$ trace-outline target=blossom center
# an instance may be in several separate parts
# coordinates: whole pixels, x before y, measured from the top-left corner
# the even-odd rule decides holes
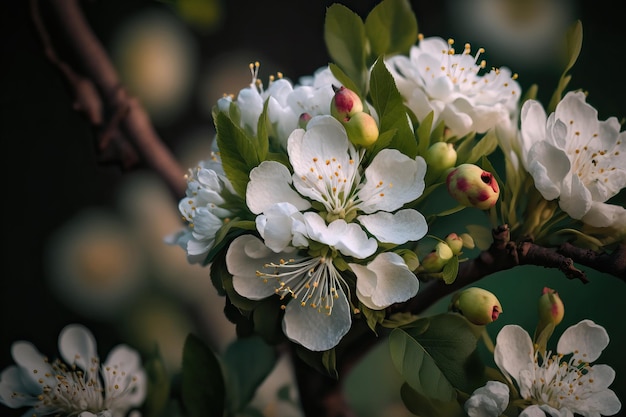
[[[572,143],[566,150],[572,164],[572,171],[588,186],[596,182],[609,183],[609,173],[617,168],[612,164],[614,160],[611,158],[619,156],[619,151],[599,148],[598,145],[600,141],[598,133],[594,133],[587,139],[581,137],[581,132],[576,129],[574,120],[570,120],[568,131],[570,137],[566,143]],[[620,145],[622,141],[617,141],[616,147]]]
[[[360,183],[360,176],[358,172],[358,166],[363,153],[359,153],[359,162],[348,158],[344,164],[339,158],[335,157],[324,158],[316,157],[311,158],[310,165],[308,171],[301,176],[302,181],[309,186],[316,200],[323,204],[328,214],[327,219],[329,222],[340,218],[349,221],[355,217],[358,204],[356,196]]]
[[[566,408],[574,410],[593,393],[592,385],[594,381],[592,368],[587,362],[573,357],[568,360],[562,360],[563,355],[551,355],[547,353],[544,360],[540,363],[536,356],[535,363],[535,377],[530,388],[530,397],[541,403],[547,404],[557,409]]]
[[[285,260],[281,259],[279,263],[266,263],[263,268],[270,268],[272,272],[257,271],[256,275],[261,278],[267,283],[271,280],[276,286],[275,293],[279,295],[281,300],[287,297],[297,299],[302,307],[311,307],[321,313],[331,315],[335,299],[339,298],[338,291],[343,291],[348,286],[333,264],[332,258],[322,256],[318,257],[306,258],[297,262],[293,259]]]

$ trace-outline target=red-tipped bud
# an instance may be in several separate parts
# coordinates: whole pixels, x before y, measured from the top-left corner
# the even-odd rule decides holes
[[[447,244],[451,249],[453,254],[458,256],[461,252],[464,245],[463,239],[460,237],[455,233],[450,233],[450,234],[446,236],[445,241]]]
[[[499,186],[493,174],[473,164],[462,164],[450,171],[447,177],[447,189],[451,196],[461,204],[468,207],[473,207],[485,210],[494,206],[499,196]]]
[[[355,114],[346,121],[341,122],[346,130],[349,139],[354,145],[367,147],[375,143],[379,135],[379,130],[375,119],[370,115],[364,112],[360,112]]]
[[[500,314],[503,310],[499,301],[495,295],[489,291],[476,287],[471,287],[455,294],[452,298],[449,308],[451,311],[458,312],[474,324],[479,325],[485,325],[494,321],[498,318]]]
[[[308,113],[305,112],[300,115],[298,121],[298,127],[303,129],[306,128],[307,125],[310,120],[311,120],[312,116]]]
[[[542,323],[552,323],[556,326],[561,322],[564,316],[564,306],[560,297],[556,291],[547,287],[544,287],[538,304],[539,322]]]
[[[430,273],[441,272],[446,263],[453,257],[453,253],[451,248],[444,242],[439,242],[435,247],[435,249],[429,253],[422,259],[421,266],[423,270]]]
[[[331,101],[331,115],[341,121],[345,121],[354,115],[363,111],[363,105],[359,95],[343,86],[337,88],[333,86],[335,94]]]

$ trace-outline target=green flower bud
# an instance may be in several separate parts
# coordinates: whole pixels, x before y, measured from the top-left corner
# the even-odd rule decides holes
[[[485,210],[495,205],[499,195],[499,186],[493,174],[484,170],[476,165],[472,164],[462,164],[449,172],[446,179],[448,192],[451,196],[461,204],[468,207],[473,207]]]
[[[552,323],[556,326],[561,322],[564,316],[564,306],[562,301],[556,291],[547,287],[544,287],[538,305],[539,320],[540,326],[548,323]]]
[[[455,233],[451,233],[446,236],[445,241],[447,244],[451,249],[453,254],[458,256],[461,252],[464,245],[464,240]]]
[[[374,118],[370,115],[364,112],[358,112],[350,117],[348,121],[341,121],[346,130],[349,139],[354,145],[367,147],[375,143],[379,136],[379,132],[377,124]]]
[[[495,295],[489,291],[476,287],[470,287],[455,294],[452,299],[448,310],[457,312],[465,317],[472,323],[478,325],[486,325],[496,320],[502,311],[501,304]]]
[[[343,122],[346,121],[354,115],[363,111],[363,105],[359,95],[343,86],[337,88],[333,86],[335,93],[331,101],[331,115],[339,120]]]
[[[401,256],[406,264],[410,271],[415,271],[420,265],[419,259],[416,253],[411,250],[407,249],[401,249],[394,252]]]
[[[453,144],[444,142],[436,142],[428,148],[424,156],[426,162],[431,176],[435,179],[439,177],[446,170],[455,166],[457,159],[457,154]]]
[[[426,255],[422,260],[421,265],[424,271],[432,273],[437,272],[441,272],[446,263],[451,259],[454,255],[451,248],[444,242],[439,242],[435,247],[435,249]]]

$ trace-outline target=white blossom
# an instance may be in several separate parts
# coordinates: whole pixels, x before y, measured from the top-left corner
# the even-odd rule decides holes
[[[456,53],[452,40],[446,41],[438,37],[428,37],[420,40],[419,44],[411,48],[409,56],[397,55],[387,58],[385,62],[395,81],[398,89],[408,106],[420,122],[430,113],[434,113],[433,128],[443,121],[451,134],[460,137],[472,132],[483,133],[497,125],[510,126],[515,123],[521,88],[516,80],[516,76],[506,67],[485,71],[485,62],[478,60],[484,49],[480,48],[472,57],[470,45],[466,44],[462,53]]]
[[[147,376],[141,365],[141,359],[138,353],[127,345],[115,346],[102,365],[98,356],[95,338],[85,326],[74,324],[65,327],[60,333],[58,342],[61,359],[50,361],[38,351],[32,343],[25,341],[14,342],[11,349],[12,356],[16,363],[5,369],[0,376],[0,402],[11,408],[32,407],[24,414],[41,416],[52,415],[56,416],[103,417],[125,417],[130,410],[138,407],[143,403],[147,389]]]
[[[612,226],[626,211],[623,207],[605,203],[626,186],[626,131],[620,132],[620,125],[616,117],[611,117],[604,121],[599,121],[597,110],[587,103],[584,92],[568,92],[559,103],[554,112],[547,117],[542,105],[533,99],[524,103],[521,113],[521,145],[522,161],[526,169],[533,177],[536,187],[546,200],[558,199],[560,208],[575,219],[579,219],[592,226],[601,227]]]

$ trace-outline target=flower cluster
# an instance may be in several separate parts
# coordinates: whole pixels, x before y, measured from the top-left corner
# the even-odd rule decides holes
[[[280,74],[270,77],[267,87],[259,78],[260,63],[250,64],[251,85],[219,100],[212,111],[217,133],[210,161],[201,162],[188,176],[188,190],[178,207],[187,226],[167,240],[184,248],[190,261],[211,265],[212,280],[219,292],[227,296],[243,317],[250,317],[263,301],[276,300],[281,309],[280,330],[290,340],[312,351],[326,351],[336,347],[351,328],[354,317],[364,316],[372,329],[383,322],[386,307],[412,299],[419,291],[418,274],[454,282],[462,248],[474,248],[472,236],[451,234],[431,248],[421,242],[436,219],[469,207],[487,212],[495,225],[507,223],[523,238],[547,236],[552,227],[613,226],[623,217],[624,207],[605,203],[626,185],[624,137],[615,118],[600,123],[581,92],[568,92],[549,118],[537,100],[521,101],[521,86],[509,68],[487,68],[482,47],[474,52],[468,43],[457,53],[452,40],[414,36],[366,58],[367,65],[357,70],[346,55],[331,52],[336,62],[295,83]],[[508,183],[504,183],[486,157],[499,146],[505,153]],[[434,210],[425,203],[428,195],[444,190],[456,206]],[[520,204],[516,201],[531,182],[536,192]],[[387,2],[379,8],[400,7],[398,2]],[[384,21],[385,14],[376,8],[371,12]],[[557,223],[564,215],[571,221],[567,224]],[[410,19],[401,23],[411,29]]]
[[[91,332],[85,326],[75,324],[67,326],[60,332],[58,342],[61,358],[51,361],[40,353],[29,341],[18,341],[13,343],[11,351],[16,364],[6,368],[0,376],[0,402],[12,408],[31,407],[25,415],[54,415],[88,417],[124,417],[132,410],[142,405],[147,392],[147,375],[141,364],[141,358],[135,350],[125,345],[118,345],[109,354],[105,362],[101,363],[97,353],[96,342]]]

